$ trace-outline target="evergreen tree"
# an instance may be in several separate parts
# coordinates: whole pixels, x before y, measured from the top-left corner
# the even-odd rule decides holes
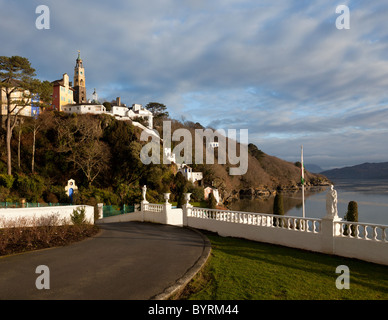
[[[208,199],[208,207],[211,209],[216,209],[217,207],[217,202],[213,194],[214,193],[210,193]]]
[[[354,222],[358,222],[358,205],[356,201],[350,201],[348,205],[348,210],[344,218],[347,221]],[[358,228],[354,225],[351,226],[352,234],[350,235],[355,236],[356,234],[356,228]],[[347,235],[348,235],[348,226],[346,225],[344,230],[344,234]]]
[[[279,192],[277,192],[274,201],[273,210],[273,214],[282,215],[284,215],[283,198],[282,194]]]
[[[284,215],[283,198],[282,194],[279,192],[277,192],[275,197],[274,200],[273,210],[273,214],[280,215]],[[273,221],[273,225],[276,226],[280,226],[281,222],[281,218],[276,218],[274,217]]]

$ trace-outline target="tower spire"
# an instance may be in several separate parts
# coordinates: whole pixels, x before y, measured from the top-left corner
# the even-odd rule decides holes
[[[76,61],[76,65],[74,71],[74,81],[73,85],[74,93],[74,101],[78,104],[85,103],[86,101],[86,93],[85,76],[85,72],[82,59],[81,60],[80,54],[80,50],[78,50],[78,57]]]

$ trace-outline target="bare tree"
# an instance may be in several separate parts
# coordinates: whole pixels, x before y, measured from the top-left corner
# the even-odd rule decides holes
[[[65,119],[58,119],[57,131],[58,135],[58,151],[68,153],[68,161],[73,163],[76,170],[81,170],[84,174],[90,187],[101,172],[108,168],[110,157],[110,149],[101,139],[103,134],[103,130],[101,127],[101,122],[93,116],[89,115],[82,115],[84,116],[69,117]]]

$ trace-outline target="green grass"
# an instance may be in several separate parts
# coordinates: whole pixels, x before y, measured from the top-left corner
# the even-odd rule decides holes
[[[241,239],[220,237],[214,234],[206,233],[212,245],[212,252],[207,264],[203,269],[187,286],[180,299],[209,300],[261,300],[265,299],[278,300],[326,300],[330,299],[343,300],[388,300],[388,267],[356,260],[327,255],[279,246],[255,242]],[[340,290],[336,288],[336,280],[340,275],[335,272],[338,265],[347,265],[350,270],[350,290],[344,289]]]

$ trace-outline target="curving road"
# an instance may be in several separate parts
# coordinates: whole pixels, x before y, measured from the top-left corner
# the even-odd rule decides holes
[[[102,231],[95,237],[64,247],[48,249],[0,258],[0,300],[61,299],[89,299],[140,300],[151,299],[173,285],[193,267],[203,255],[206,247],[206,240],[198,233],[189,229],[165,225],[135,222],[126,222],[122,223],[111,223],[101,225]],[[37,278],[48,273],[36,273],[36,268],[41,265],[49,267],[49,289],[37,289],[36,284]]]

